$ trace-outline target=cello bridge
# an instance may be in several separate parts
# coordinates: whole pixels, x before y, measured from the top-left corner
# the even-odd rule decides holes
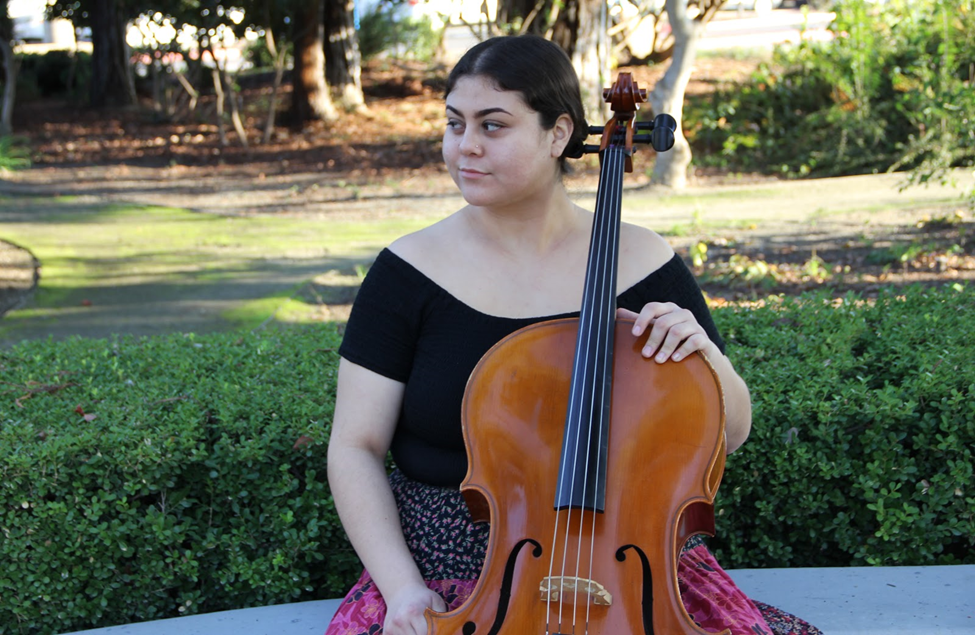
[[[604,586],[593,580],[570,576],[551,576],[543,579],[540,585],[541,599],[545,601],[554,601],[575,602],[577,598],[583,600],[587,597],[592,604],[600,606],[610,606],[612,602],[612,595]]]

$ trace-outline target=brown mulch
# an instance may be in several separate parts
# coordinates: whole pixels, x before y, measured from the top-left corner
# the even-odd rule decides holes
[[[870,298],[883,288],[909,285],[940,286],[948,284],[968,284],[975,281],[975,224],[967,210],[958,208],[951,212],[935,216],[923,216],[912,224],[896,226],[882,225],[863,229],[855,236],[831,232],[829,228],[811,229],[808,234],[783,236],[757,243],[720,238],[708,242],[707,260],[694,268],[702,287],[717,304],[755,300],[772,294],[795,295],[808,291],[825,290],[835,297],[851,291]],[[694,249],[686,249],[685,254],[690,258]]]

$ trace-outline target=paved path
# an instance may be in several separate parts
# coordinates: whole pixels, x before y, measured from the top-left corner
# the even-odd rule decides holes
[[[778,9],[762,16],[754,12],[722,11],[705,26],[705,35],[699,43],[699,50],[755,49],[764,48],[770,50],[776,45],[787,43],[796,44],[803,40],[810,41],[829,41],[833,35],[827,30],[836,15],[831,12],[810,10],[806,15],[800,9]]]

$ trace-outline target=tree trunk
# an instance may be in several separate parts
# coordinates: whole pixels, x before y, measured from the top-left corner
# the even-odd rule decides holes
[[[338,95],[339,106],[349,112],[366,110],[361,81],[361,57],[354,25],[354,0],[325,0],[325,58],[327,82]]]
[[[306,122],[314,120],[334,121],[338,116],[330,96],[325,76],[323,5],[323,0],[305,0],[297,12],[294,21],[296,30],[294,41],[293,93],[291,115],[293,125],[300,127]]]
[[[608,117],[608,107],[602,96],[603,89],[611,85],[608,51],[607,27],[603,10],[605,3],[599,0],[567,0],[561,6],[550,30],[550,39],[566,51],[579,77],[583,101],[589,122],[603,124]]]
[[[136,101],[134,85],[129,69],[126,43],[124,39],[124,25],[116,0],[92,0],[89,13],[92,37],[92,74],[90,88],[90,104],[95,107],[132,105]]]
[[[224,117],[225,96],[219,70],[216,67],[212,69],[212,78],[215,95],[215,108],[216,120],[218,131],[218,136],[221,147],[228,147],[229,141],[226,132],[226,127]]]
[[[674,45],[674,35],[671,31],[669,21],[661,18],[667,9],[657,10],[651,7],[632,20],[631,27],[635,27],[643,20],[649,20],[653,27],[646,40],[638,41],[639,47],[635,52],[630,46],[638,33],[633,31],[629,32],[616,26],[613,55],[619,62],[619,66],[636,66],[650,64],[660,64],[672,58]],[[712,20],[727,0],[696,0],[697,15],[693,19],[701,29]]]
[[[285,49],[278,49],[276,41],[272,30],[269,26],[266,31],[266,40],[269,52],[272,55],[275,72],[265,125],[262,138],[264,144],[270,143],[275,126],[280,89],[285,69],[287,55]]]
[[[675,146],[669,151],[657,155],[651,180],[652,184],[677,189],[686,188],[688,171],[692,157],[690,147],[682,131],[682,105],[695,60],[697,47],[703,32],[704,24],[688,17],[686,0],[666,0],[666,8],[674,35],[674,47],[669,67],[650,93],[649,101],[654,114],[667,113],[674,117],[677,123]]]
[[[0,55],[3,65],[3,87],[2,106],[0,106],[0,138],[11,135],[13,131],[12,117],[15,103],[16,83],[19,66],[18,61],[15,57],[11,44],[12,36],[12,25],[9,19],[7,9],[7,2],[5,1],[0,12]]]
[[[231,120],[240,142],[243,147],[249,147],[248,136],[241,117],[242,97],[235,88],[233,80],[225,69],[220,69],[219,74],[219,78],[224,84],[227,90],[231,113]]]
[[[497,24],[502,25],[521,24],[521,32],[528,32],[539,33],[533,26],[535,23],[534,16],[545,9],[540,6],[536,7],[536,4],[540,5],[545,3],[534,0],[499,0],[497,8],[497,15],[496,20]]]
[[[0,52],[2,52],[4,64],[4,87],[2,103],[0,110],[0,137],[12,135],[13,131],[13,125],[12,120],[15,103],[17,72],[19,65],[14,57],[12,48],[8,40],[0,40]]]
[[[199,98],[199,93],[186,76],[179,70],[174,68],[173,71],[174,75],[188,96],[188,102],[187,107],[188,115],[194,115]]]

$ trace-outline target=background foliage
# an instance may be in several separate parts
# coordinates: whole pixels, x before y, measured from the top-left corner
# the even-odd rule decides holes
[[[358,35],[360,51],[364,60],[373,59],[383,54],[396,58],[420,60],[426,62],[432,62],[443,36],[443,29],[437,29],[427,16],[416,17],[404,16],[400,7],[393,5],[379,4],[372,10],[362,15]]]
[[[0,559],[0,633],[52,633],[201,612],[340,596],[358,573],[358,566],[334,512],[325,477],[339,334],[332,325],[244,334],[26,343],[0,354]],[[753,393],[756,420],[749,444],[730,458],[719,498],[718,539],[713,542],[724,565],[733,567],[975,563],[975,493],[972,489],[975,433],[975,321],[975,290],[959,288],[890,292],[871,302],[807,296],[750,309],[726,308],[714,312],[731,353]]]
[[[835,5],[836,18],[830,29],[836,38],[826,43],[806,42],[798,46],[779,48],[772,63],[762,66],[747,83],[715,93],[707,104],[689,107],[684,119],[697,154],[702,163],[739,169],[775,172],[790,176],[834,176],[913,168],[916,183],[945,177],[947,168],[975,164],[975,19],[975,4],[970,0],[896,0],[878,5],[861,0],[842,0]]]
[[[18,75],[18,95],[25,101],[45,97],[65,97],[80,102],[91,76],[91,57],[88,53],[56,50],[40,54],[25,54],[20,56],[21,66]]]

